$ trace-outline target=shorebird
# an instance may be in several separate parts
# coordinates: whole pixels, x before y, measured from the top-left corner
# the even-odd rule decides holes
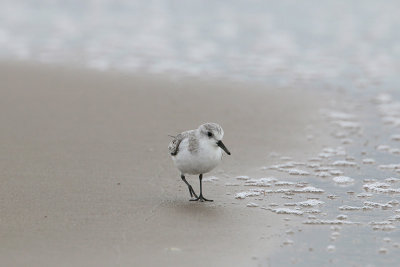
[[[222,149],[229,155],[231,154],[222,141],[224,132],[221,126],[215,123],[206,123],[201,125],[196,129],[183,132],[175,136],[171,136],[174,138],[170,143],[168,147],[171,156],[175,165],[181,173],[181,178],[188,187],[190,195],[195,198],[190,199],[190,201],[214,201],[204,198],[202,191],[202,182],[203,174],[209,172],[218,165],[222,158]],[[187,181],[185,177],[186,174],[199,175],[200,185],[200,195],[197,196],[192,187]]]

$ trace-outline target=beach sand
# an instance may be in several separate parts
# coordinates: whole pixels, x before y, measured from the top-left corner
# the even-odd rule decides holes
[[[282,231],[284,222],[279,215],[245,207],[246,200],[234,200],[234,187],[225,186],[225,182],[236,182],[236,175],[252,175],[271,162],[270,152],[306,158],[318,151],[329,141],[318,137],[311,143],[306,139],[307,127],[319,127],[321,119],[317,112],[330,98],[301,89],[269,88],[257,84],[194,78],[174,78],[163,76],[89,71],[63,67],[16,63],[1,63],[0,68],[0,137],[1,143],[0,178],[0,266],[268,266],[268,258],[280,246],[279,235]],[[233,155],[224,157],[222,164],[204,177],[217,176],[219,181],[204,183],[204,196],[213,199],[213,203],[189,203],[189,194],[170,158],[167,148],[171,135],[196,127],[205,122],[218,122],[225,130],[224,142]],[[198,177],[189,176],[188,180],[198,193]]]

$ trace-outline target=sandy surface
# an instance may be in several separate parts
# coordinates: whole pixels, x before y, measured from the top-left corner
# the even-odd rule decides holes
[[[314,154],[321,149],[322,140],[307,142],[306,129],[309,125],[318,126],[319,118],[316,114],[327,99],[309,92],[267,88],[252,84],[163,78],[145,75],[140,76],[112,73],[100,73],[37,65],[1,64],[0,69],[0,180],[0,265],[7,266],[196,266],[247,266],[268,265],[268,258],[279,246],[277,236],[283,226],[282,216],[248,208],[226,192],[234,192],[235,188],[224,186],[225,182],[235,182],[235,175],[251,175],[270,161],[269,153],[273,151],[303,157]],[[189,203],[189,194],[167,152],[170,139],[167,135],[194,128],[207,121],[220,123],[225,131],[224,142],[233,154],[224,158],[223,163],[210,174],[221,178],[217,183],[204,183],[205,197],[215,199],[214,203]],[[189,181],[198,193],[198,177],[189,177]]]

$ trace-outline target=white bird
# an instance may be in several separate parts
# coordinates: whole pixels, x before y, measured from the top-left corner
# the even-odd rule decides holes
[[[196,197],[190,201],[214,201],[203,198],[202,189],[202,177],[204,173],[208,173],[218,165],[222,158],[222,149],[229,155],[231,154],[222,141],[224,132],[221,126],[215,123],[206,123],[199,126],[198,129],[186,131],[179,134],[172,140],[168,147],[171,156],[175,165],[181,173],[181,179],[185,182],[188,187],[191,197]],[[199,175],[200,185],[200,195],[197,196],[192,187],[186,180],[185,175],[187,174]]]

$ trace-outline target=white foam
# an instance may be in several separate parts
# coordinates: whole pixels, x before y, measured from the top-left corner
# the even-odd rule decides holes
[[[347,138],[343,139],[342,140],[342,144],[352,144],[353,143],[353,139]]]
[[[373,209],[372,207],[368,206],[357,207],[355,206],[344,205],[337,208],[340,210],[351,211],[360,210],[364,210],[364,211]]]
[[[362,160],[363,164],[374,164],[375,162],[375,160],[371,158],[366,158]]]
[[[386,183],[378,182],[374,182],[376,183],[372,183],[363,185],[364,190],[379,193],[400,193],[400,188],[390,188],[390,185]]]
[[[289,239],[288,239],[284,241],[283,244],[284,245],[293,245],[294,243],[294,241]]]
[[[287,189],[285,188],[273,190],[266,190],[263,192],[268,193],[322,193],[326,192],[322,189],[316,188],[312,186],[308,186],[303,188],[297,189],[298,188],[292,189]]]
[[[245,186],[252,186],[265,187],[269,187],[273,185],[271,184],[277,181],[277,179],[275,178],[272,177],[268,178],[252,179],[245,181]]]
[[[336,166],[349,167],[354,167],[358,165],[354,162],[346,160],[337,160],[332,163],[332,166]]]
[[[353,130],[359,129],[361,126],[358,122],[348,121],[340,120],[336,120],[338,121],[334,121],[333,123],[344,129]]]
[[[316,168],[320,167],[320,163],[308,163],[306,166],[309,168]]]
[[[373,230],[389,231],[392,231],[396,229],[396,228],[392,223],[391,221],[385,221],[377,222],[374,221],[369,223],[371,226],[372,224]]]
[[[318,177],[325,178],[333,176],[328,172],[320,172],[315,175]]]
[[[251,178],[248,176],[237,176],[236,179],[241,180],[248,180]]]
[[[388,221],[373,221],[368,224],[372,225],[392,225],[392,222]]]
[[[309,220],[303,221],[303,224],[320,225],[358,225],[362,224],[360,222],[356,222],[339,220],[325,220],[315,219],[313,220]]]
[[[286,234],[289,235],[293,235],[294,233],[295,232],[291,229],[290,229],[286,231]]]
[[[306,213],[313,214],[317,214],[321,213],[321,210],[317,209],[310,209],[303,211]]]
[[[279,214],[287,214],[298,215],[302,215],[305,213],[302,211],[293,209],[285,208],[279,208],[275,209],[271,209],[271,211],[276,213]]]
[[[400,141],[400,134],[394,134],[396,135],[391,135],[390,139],[391,137],[391,140],[396,141]]]
[[[337,248],[333,245],[328,245],[326,249],[328,252],[334,252],[336,249]]]
[[[240,186],[240,184],[236,183],[225,183],[225,186]]]
[[[376,208],[389,209],[393,208],[393,205],[390,203],[389,202],[384,204],[370,201],[365,201],[364,204],[364,206],[368,206]]]
[[[398,148],[390,148],[388,152],[392,154],[399,155],[400,155],[400,149]]]
[[[306,182],[297,182],[295,185],[295,187],[305,187],[309,184]]]
[[[340,232],[336,231],[335,231],[331,233],[331,236],[335,236],[336,237],[340,236]]]
[[[338,198],[338,196],[336,195],[330,194],[332,195],[328,195],[327,198],[332,199],[332,200]]]
[[[388,252],[387,248],[382,247],[377,251],[381,254],[386,254]]]
[[[389,177],[391,178],[386,178],[385,181],[391,183],[395,183],[400,181],[400,179],[399,178]]]
[[[296,185],[296,183],[287,181],[279,181],[275,183],[275,186],[292,186]]]
[[[350,184],[354,182],[354,179],[346,176],[338,176],[333,178],[333,181],[338,184]]]
[[[321,162],[322,161],[321,158],[315,157],[311,158],[309,158],[308,161],[313,162]]]
[[[235,194],[235,198],[238,199],[246,199],[244,198],[255,196],[259,196],[260,194],[260,192],[256,191],[247,191],[243,192],[240,192]]]
[[[325,172],[333,170],[334,168],[326,166],[322,166],[317,168],[316,167],[315,172]]]
[[[306,182],[298,182],[294,185],[297,187],[305,187],[309,184]]]
[[[389,151],[390,147],[389,145],[378,145],[376,148],[376,150],[381,151]]]
[[[330,226],[330,229],[333,231],[339,231],[343,228],[342,227],[337,225],[334,225]]]
[[[356,117],[355,116],[351,114],[338,111],[330,111],[326,113],[326,115],[329,119],[334,120],[352,120]]]
[[[320,153],[317,155],[321,158],[327,158],[332,157],[335,155],[328,153]]]
[[[295,203],[298,205],[304,207],[311,207],[318,206],[324,204],[324,203],[325,202],[314,199],[308,199],[308,200],[301,202]]]
[[[373,196],[373,194],[369,193],[361,193],[357,194],[357,197],[360,198],[365,198]]]
[[[329,170],[330,174],[337,176],[343,175],[345,173],[343,171],[335,169],[331,169],[333,170]]]
[[[390,239],[392,238],[386,237],[382,239],[384,240],[382,241],[389,243],[393,240]]]
[[[341,214],[336,217],[338,220],[345,220],[349,217],[347,215]]]
[[[394,215],[388,218],[389,221],[400,221],[400,215],[396,214],[398,215]]]
[[[321,158],[327,158],[335,156],[343,156],[347,155],[347,154],[344,148],[342,147],[333,148],[327,147],[328,148],[324,148],[322,152],[317,155]]]
[[[214,176],[209,176],[211,177],[207,177],[203,178],[203,182],[215,182],[219,180],[219,178]]]
[[[290,168],[294,168],[296,166],[293,163],[290,162],[283,164],[272,165],[266,168],[268,169],[277,170]]]
[[[258,207],[259,205],[255,203],[251,202],[246,205],[248,207]]]

